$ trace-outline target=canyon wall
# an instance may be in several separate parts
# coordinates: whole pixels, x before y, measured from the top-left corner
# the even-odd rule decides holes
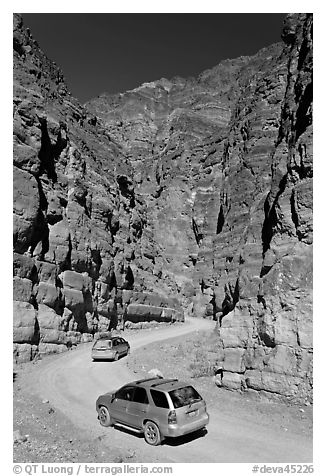
[[[312,382],[312,15],[296,14],[287,16],[282,35],[283,42],[263,49],[253,56],[224,61],[195,78],[161,79],[120,94],[103,94],[82,106],[69,94],[60,69],[44,55],[17,15],[14,24],[14,335],[16,360],[25,360],[40,352],[59,351],[119,324],[121,317],[132,322],[184,320],[184,313],[216,320],[218,338],[216,361],[221,370],[221,385],[296,400],[311,400]]]
[[[145,202],[136,190],[132,179],[133,172],[122,146],[111,137],[97,118],[75,100],[67,89],[60,69],[44,55],[29,31],[23,27],[21,16],[14,15],[14,141],[13,145],[14,173],[14,237],[14,354],[17,361],[28,360],[38,353],[64,350],[73,344],[92,339],[94,334],[115,327],[123,313],[131,321],[162,321],[184,320],[184,315],[180,303],[157,273],[153,273],[152,258],[152,243]]]

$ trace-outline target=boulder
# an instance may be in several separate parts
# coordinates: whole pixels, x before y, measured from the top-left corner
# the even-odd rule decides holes
[[[251,341],[254,327],[254,320],[252,316],[243,313],[237,309],[236,309],[223,318],[220,330],[220,336],[223,342],[223,345],[227,348],[246,348]]]
[[[38,347],[37,345],[33,345],[26,343],[14,343],[13,354],[13,359],[16,364],[27,362],[33,360],[36,356],[38,352]]]
[[[291,313],[281,313],[277,315],[276,320],[273,326],[275,334],[275,344],[285,344],[292,347],[297,345],[297,324],[295,316]]]
[[[297,323],[298,329],[298,340],[300,347],[304,349],[308,349],[312,350],[313,346],[313,315],[312,308],[309,312],[303,315],[299,315]]]
[[[134,319],[136,323],[138,321],[143,321],[147,320],[154,319],[158,321],[161,320],[162,308],[143,304],[130,304],[127,309],[127,319],[130,320]]]
[[[40,342],[44,343],[53,344],[66,344],[66,334],[61,328],[61,316],[57,315],[54,310],[47,306],[43,304],[39,304],[37,319],[39,328],[40,338]]]
[[[298,389],[298,385],[300,385],[301,380],[300,378],[273,372],[262,371],[261,376],[262,386],[262,390],[268,391],[268,392],[280,394],[285,396],[294,397],[297,395]]]
[[[222,385],[226,388],[230,390],[241,390],[243,385],[244,377],[236,373],[230,372],[223,372]]]
[[[46,343],[40,342],[39,346],[38,347],[38,352],[41,356],[43,355],[61,353],[66,351],[70,348],[66,346],[68,345],[51,343]]]
[[[241,348],[228,348],[224,350],[224,359],[223,368],[225,371],[243,373],[245,370],[245,363],[243,357],[244,357],[245,349]]]
[[[85,315],[85,306],[84,297],[82,291],[70,288],[63,288],[62,292],[64,297],[65,303],[65,307],[72,311],[75,316]]]
[[[36,300],[39,304],[43,304],[53,309],[58,312],[62,311],[64,304],[61,289],[52,284],[47,283],[43,282],[39,282],[37,289],[36,296]]]
[[[16,167],[14,167],[13,178],[13,186],[14,194],[13,198],[14,210],[14,220],[13,224],[14,242],[14,249],[16,252],[23,253],[29,248],[32,242],[33,235],[36,230],[36,226],[38,221],[40,201],[38,186],[37,182],[34,176],[27,172]]]
[[[291,347],[283,345],[277,345],[268,356],[264,359],[265,366],[264,370],[269,372],[278,373],[286,375],[297,375],[297,360],[296,351]]]
[[[18,301],[14,301],[13,306],[13,339],[14,343],[27,343],[31,344],[33,342],[37,339],[36,318],[36,312],[34,308],[31,304],[24,302]],[[24,350],[25,354],[28,351]]]
[[[46,261],[48,261],[57,265],[61,268],[69,264],[70,255],[71,251],[70,234],[68,222],[64,220],[57,222],[53,225],[49,225],[49,234],[48,238],[49,244],[49,248],[45,256]]]
[[[13,271],[14,276],[31,280],[33,283],[37,278],[37,269],[35,265],[34,260],[28,255],[18,253],[14,253],[13,260],[13,265],[14,273]]]
[[[39,281],[45,283],[49,284],[56,285],[58,278],[58,268],[55,264],[47,262],[48,261],[35,261],[35,265],[37,270],[38,278]]]
[[[60,276],[60,278],[65,288],[74,289],[80,291],[84,290],[84,276],[81,274],[74,271],[69,270],[65,270]]]
[[[148,374],[151,376],[160,378],[164,378],[162,372],[159,370],[155,368],[154,368],[150,370],[149,369]]]
[[[18,301],[29,302],[31,301],[32,295],[33,284],[31,280],[26,278],[21,278],[17,276],[15,276],[13,280],[13,294],[14,300]]]

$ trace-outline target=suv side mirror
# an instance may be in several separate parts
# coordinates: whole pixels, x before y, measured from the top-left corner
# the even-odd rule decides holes
[[[111,404],[113,402],[116,397],[116,395],[114,394],[112,394],[111,399]]]

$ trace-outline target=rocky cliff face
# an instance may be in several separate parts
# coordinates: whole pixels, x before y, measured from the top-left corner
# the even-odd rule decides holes
[[[71,344],[92,338],[93,334],[113,326],[129,304],[127,319],[131,321],[156,319],[157,321],[183,319],[183,314],[178,301],[152,272],[151,250],[152,244],[147,228],[147,215],[145,203],[135,190],[132,168],[121,145],[112,138],[97,118],[78,103],[67,90],[61,72],[56,65],[47,59],[24,26],[19,16],[14,16],[14,338],[16,360],[31,359],[35,353],[64,350]]]
[[[245,389],[299,399],[311,398],[312,314],[312,78],[312,16],[302,15],[287,16],[283,33],[284,43],[265,48],[253,56],[224,61],[196,78],[162,79],[116,95],[103,94],[82,107],[68,92],[60,70],[47,59],[16,15],[14,29],[14,253],[15,344],[17,359],[32,358],[35,352],[64,349],[72,343],[91,338],[94,333],[115,326],[123,312],[127,321],[183,319],[183,312],[216,320],[219,341],[215,359],[223,369],[222,384],[228,388]]]

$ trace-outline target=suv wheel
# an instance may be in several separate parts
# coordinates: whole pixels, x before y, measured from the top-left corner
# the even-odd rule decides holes
[[[105,427],[108,427],[112,425],[112,422],[109,411],[108,410],[105,406],[101,406],[99,409],[98,413],[100,424]]]
[[[119,354],[117,351],[114,356],[114,359],[116,362],[119,358]]]
[[[162,439],[159,428],[155,423],[151,421],[147,421],[144,426],[144,436],[147,443],[154,446],[159,445],[162,441]]]

